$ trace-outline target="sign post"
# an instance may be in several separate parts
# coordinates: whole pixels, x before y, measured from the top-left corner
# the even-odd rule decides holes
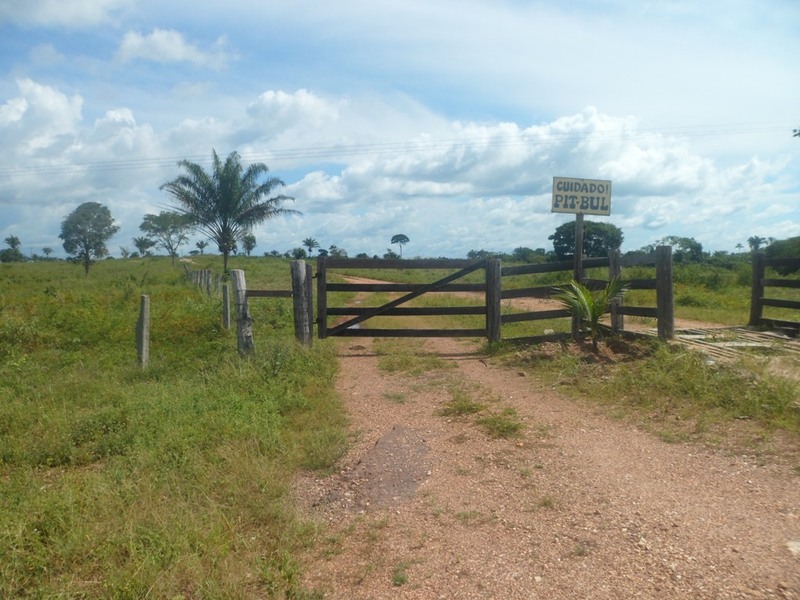
[[[599,215],[610,215],[611,197],[611,181],[574,178],[553,177],[552,206],[551,212],[576,214],[575,229],[574,271],[573,277],[576,282],[580,283],[584,280],[583,264],[584,214]],[[577,339],[580,324],[577,319],[573,319],[572,328],[572,337]]]

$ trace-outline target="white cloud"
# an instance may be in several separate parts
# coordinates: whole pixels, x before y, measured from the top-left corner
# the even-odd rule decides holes
[[[0,125],[4,134],[4,146],[8,149],[13,149],[19,160],[63,141],[63,136],[75,133],[81,118],[83,100],[80,95],[69,96],[50,86],[43,85],[26,78],[16,81],[20,96],[8,100],[0,108]]]
[[[118,50],[117,57],[121,61],[126,62],[139,59],[165,63],[178,62],[186,62],[201,66],[217,69],[224,67],[231,58],[226,49],[227,43],[224,37],[218,38],[210,51],[203,51],[194,44],[187,42],[182,33],[174,30],[167,30],[156,28],[151,33],[146,35],[136,32],[129,32],[125,34]]]
[[[47,26],[59,26],[78,29],[86,29],[110,21],[124,8],[131,4],[131,0],[4,0],[0,5],[0,23],[6,21],[24,25]]]

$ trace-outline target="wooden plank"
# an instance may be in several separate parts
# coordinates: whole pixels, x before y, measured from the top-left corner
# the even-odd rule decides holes
[[[327,262],[326,257],[320,257],[317,261],[317,316],[318,338],[323,339],[327,337]]]
[[[620,258],[621,266],[625,267],[643,265],[654,265],[656,261],[655,252],[651,252],[643,255],[625,255]]]
[[[444,316],[467,315],[486,315],[486,306],[475,306],[473,307],[399,307],[385,312],[380,316]],[[348,316],[365,314],[372,310],[371,308],[355,307],[328,307],[328,315],[335,316]]]
[[[469,266],[432,283],[421,285],[415,290],[403,296],[380,307],[372,309],[367,313],[355,317],[330,329],[327,335],[336,335],[340,332],[368,319],[382,314],[387,311],[426,293],[433,291],[446,285],[474,271],[484,267],[485,261],[481,260],[472,264]]]
[[[800,328],[800,322],[791,321],[774,319],[768,318],[762,318],[761,320],[763,324],[767,325],[771,325],[777,327],[785,328],[794,329]]]
[[[150,295],[141,295],[140,300],[140,312],[136,327],[136,341],[138,362],[141,368],[146,368],[149,362],[150,348],[150,332],[151,328]]]
[[[657,289],[657,283],[656,279],[633,279],[629,280],[625,280],[625,284],[629,290],[653,290]]]
[[[429,284],[411,283],[327,283],[327,290],[330,292],[410,292],[419,289],[421,285],[427,285]],[[477,283],[475,284],[448,284],[430,292],[485,292],[485,283]]]
[[[326,260],[326,265],[327,269],[437,269],[462,269],[474,264],[475,260],[461,259],[371,259],[336,258],[324,257]]]
[[[525,288],[501,290],[501,299],[528,298],[534,298],[545,299],[549,298],[554,294],[559,292],[559,289],[555,286],[545,286],[541,287]]]
[[[764,262],[765,266],[769,266],[774,267],[778,266],[795,267],[800,267],[800,258],[764,258]]]
[[[534,312],[506,314],[501,316],[501,321],[503,324],[508,323],[544,320],[559,318],[570,317],[571,313],[566,309],[558,309],[556,310],[538,311]]]
[[[494,258],[486,259],[485,275],[486,303],[486,327],[488,339],[490,343],[499,341],[501,336],[501,263],[499,259]]]
[[[763,252],[755,252],[752,257],[751,301],[749,323],[750,327],[759,325],[763,311],[763,308],[760,300],[764,293],[764,289],[763,282],[765,270],[765,257]]]
[[[293,294],[291,290],[246,290],[246,296],[249,298],[254,298],[258,297],[263,298],[291,298]]]
[[[648,317],[657,318],[659,313],[657,308],[649,307],[621,306],[618,310],[621,314],[631,316]]]
[[[780,308],[793,309],[800,309],[800,301],[777,299],[763,298],[759,299],[762,306],[767,306]]]
[[[794,279],[762,279],[762,287],[796,288],[800,288],[800,280]]]
[[[504,338],[504,342],[515,344],[538,344],[546,342],[557,342],[571,340],[572,334],[570,333],[556,333],[544,335],[523,337],[511,338]]]
[[[502,267],[501,272],[501,277],[520,275],[546,273],[571,270],[573,265],[572,261],[561,261],[563,262],[521,265],[509,267]]]
[[[486,337],[486,329],[389,329],[367,328],[348,328],[335,332],[336,337],[411,337],[415,338],[436,337]]]

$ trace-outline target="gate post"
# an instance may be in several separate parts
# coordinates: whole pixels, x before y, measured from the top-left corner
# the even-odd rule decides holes
[[[763,282],[765,274],[765,254],[762,252],[752,252],[752,271],[751,298],[750,317],[748,325],[752,327],[756,327],[760,325],[763,311],[762,299],[764,295],[764,287]]]
[[[613,332],[624,330],[624,320],[623,315],[618,312],[618,308],[622,306],[622,296],[620,295],[612,299],[610,304],[611,314],[611,327]],[[609,261],[609,281],[621,276],[621,253],[619,247],[609,251],[608,255]]]
[[[251,354],[254,350],[252,323],[252,318],[249,311],[246,294],[246,285],[244,271],[239,269],[232,269],[230,273],[233,290],[237,329],[237,347],[240,355],[245,356]]]
[[[147,368],[149,361],[150,331],[150,299],[149,295],[141,295],[140,300],[140,313],[136,328],[136,333],[137,353],[139,364],[142,368]]]
[[[501,337],[501,261],[497,258],[487,258],[485,268],[485,283],[486,287],[485,294],[487,338],[490,343],[499,341]]]
[[[327,308],[326,257],[322,256],[317,258],[317,313],[318,335],[319,339],[325,339],[327,336]]]
[[[656,290],[657,312],[657,323],[658,337],[663,340],[674,339],[674,313],[673,280],[672,272],[673,266],[671,246],[657,246],[656,251]]]
[[[295,338],[299,342],[305,346],[311,347],[312,342],[312,323],[313,305],[311,293],[311,267],[302,260],[295,260],[290,263],[291,272]]]

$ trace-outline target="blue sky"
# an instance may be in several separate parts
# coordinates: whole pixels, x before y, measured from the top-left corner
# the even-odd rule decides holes
[[[303,214],[271,221],[256,229],[257,254],[294,249],[307,237],[357,253],[384,254],[394,233],[410,237],[403,255],[464,257],[471,248],[506,252],[520,246],[553,248],[547,236],[573,216],[550,212],[553,176],[607,179],[613,182],[611,217],[591,217],[618,225],[625,235],[623,251],[637,249],[669,235],[694,237],[707,250],[734,251],[752,235],[782,239],[800,234],[800,139],[791,136],[800,123],[800,4],[794,0],[598,0],[594,1],[448,0],[253,1],[3,0],[0,11],[0,238],[17,235],[26,254],[48,247],[63,256],[59,235],[62,220],[83,201],[106,204],[122,230],[108,243],[112,256],[131,246],[145,214],[168,209],[170,200],[158,187],[180,173],[177,162],[184,157],[208,166],[213,147],[222,157],[236,149],[245,162],[265,162]]]

